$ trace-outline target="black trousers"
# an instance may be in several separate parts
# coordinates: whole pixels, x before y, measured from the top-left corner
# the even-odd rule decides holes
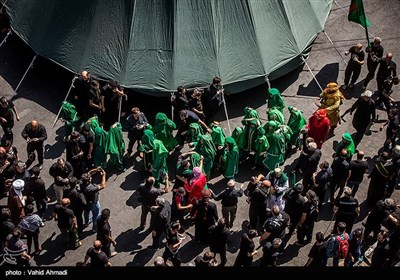
[[[27,152],[28,156],[32,153],[37,152],[37,154],[39,165],[43,164],[44,158],[44,151],[43,142],[39,141],[40,142],[31,142],[27,144]],[[31,161],[30,163],[32,163]]]

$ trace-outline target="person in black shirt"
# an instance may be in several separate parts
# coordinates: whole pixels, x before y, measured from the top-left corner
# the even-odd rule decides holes
[[[327,247],[327,243],[324,239],[324,234],[321,232],[317,232],[316,235],[316,241],[313,245],[308,254],[308,259],[305,265],[307,267],[325,267],[327,259],[326,260]]]
[[[290,220],[291,222],[289,226],[289,231],[288,235],[290,236],[295,230],[302,215],[302,212],[303,206],[306,202],[306,198],[304,197],[302,193],[304,189],[303,184],[299,182],[283,196],[286,201],[285,208],[285,212],[290,216]]]
[[[386,135],[386,139],[384,145],[384,151],[388,152],[395,146],[396,140],[399,130],[400,124],[398,116],[398,110],[397,108],[393,108],[389,110],[388,115],[388,120],[380,127],[380,131],[382,131],[385,126],[387,125]]]
[[[34,153],[36,150],[37,154],[39,163],[39,167],[41,170],[43,166],[44,154],[44,142],[47,138],[47,133],[46,129],[43,125],[38,123],[36,120],[32,120],[30,123],[26,124],[21,134],[23,138],[27,141],[27,153],[29,157],[27,164],[29,167],[33,163],[34,159]]]
[[[181,110],[186,110],[190,109],[189,106],[189,101],[186,90],[183,86],[179,86],[177,89],[177,94],[173,96],[172,97],[171,102],[174,109],[174,120],[176,116],[178,120],[177,124],[181,123],[180,122],[179,113]]]
[[[159,249],[160,245],[160,239],[162,234],[166,232],[170,224],[171,218],[171,207],[170,203],[161,197],[157,197],[156,201],[156,205],[151,207],[151,211],[154,211],[153,218],[151,221],[150,227],[152,231],[152,237],[153,241],[151,246],[147,247],[150,249]]]
[[[381,228],[383,223],[387,218],[390,214],[394,212],[396,208],[396,204],[394,200],[390,198],[386,198],[385,200],[379,200],[374,206],[372,210],[369,214],[364,224],[365,228],[364,233],[364,240],[367,240],[372,232],[374,238],[377,238],[379,232]]]
[[[317,171],[318,165],[322,154],[320,149],[317,148],[317,144],[315,142],[311,142],[306,145],[306,148],[302,151],[298,161],[295,169],[299,171],[302,177],[302,181],[304,189],[303,192],[307,192],[312,186],[312,177],[313,173]]]
[[[205,122],[208,125],[214,121],[215,121],[215,116],[219,109],[223,101],[223,97],[222,96],[224,93],[222,89],[221,81],[221,77],[214,77],[211,85],[207,88],[202,96],[202,100],[204,111],[206,117]]]
[[[179,222],[174,222],[169,228],[167,231],[166,243],[166,247],[164,252],[162,256],[164,263],[171,261],[173,265],[173,266],[177,267],[181,266],[181,259],[179,251],[180,246],[184,238],[183,236],[179,234],[179,231],[181,227]]]
[[[238,201],[238,197],[242,197],[244,192],[243,191],[243,186],[242,184],[239,190],[235,190],[235,181],[233,180],[229,180],[227,184],[227,188],[223,191],[217,195],[216,194],[215,196],[211,189],[211,191],[213,195],[213,200],[217,201],[221,200],[222,208],[222,216],[224,217],[227,224],[228,228],[232,229],[233,228],[233,224],[236,217],[237,207]]]
[[[79,117],[82,122],[86,121],[88,117],[87,108],[88,101],[92,78],[89,72],[85,70],[81,72],[79,77],[75,81],[72,93],[73,99],[71,102],[75,107],[77,111]]]
[[[355,110],[355,112],[352,123],[353,127],[356,129],[356,133],[354,137],[353,136],[355,146],[357,146],[361,141],[364,135],[367,131],[369,124],[374,122],[376,118],[375,106],[375,102],[371,97],[373,92],[366,90],[361,96],[352,106],[350,110],[350,114],[351,116]]]
[[[15,226],[11,219],[11,212],[9,208],[2,208],[1,211],[1,225],[0,236],[0,248],[3,248],[3,246],[5,242],[8,235],[11,234]]]
[[[252,229],[247,233],[243,233],[241,237],[240,247],[239,252],[237,256],[233,266],[236,267],[251,267],[254,255],[255,255],[259,252],[255,249],[255,245],[253,240],[257,235],[257,231]]]
[[[131,110],[131,114],[127,117],[126,121],[128,130],[128,137],[129,141],[127,151],[127,158],[130,158],[131,156],[134,144],[138,141],[137,147],[141,146],[140,145],[140,141],[143,137],[145,128],[149,125],[146,117],[144,113],[140,111],[141,110],[137,107],[133,107]]]
[[[378,59],[379,59],[383,57],[384,49],[382,45],[381,44],[381,38],[379,37],[374,37],[374,39],[366,49],[365,51],[368,53],[367,62],[368,73],[364,80],[362,89],[365,90],[369,82],[373,79],[374,75],[379,63]]]
[[[87,123],[82,126],[80,133],[79,143],[81,151],[83,152],[82,157],[82,169],[85,171],[93,167],[93,154],[95,137],[93,132],[90,129],[90,125]]]
[[[197,123],[201,125],[204,129],[211,133],[211,129],[197,116],[197,114],[192,111],[188,110],[182,110],[179,112],[179,116],[181,121],[176,135],[176,139],[178,140],[180,148],[182,148],[186,139],[186,136],[189,129],[189,125],[192,123]]]
[[[86,117],[90,118],[94,116],[95,115],[97,116],[100,123],[103,123],[103,118],[102,114],[103,110],[103,105],[101,97],[101,93],[99,81],[95,80],[92,80],[90,84],[91,84],[91,87],[89,92],[88,93],[88,102],[87,106],[88,116]]]
[[[69,209],[70,201],[68,198],[62,198],[61,203],[56,205],[53,211],[53,218],[58,222],[58,226],[61,232],[62,238],[66,247],[69,248],[70,236],[72,236],[75,248],[81,247],[82,243],[79,239],[77,231],[77,225],[76,218],[73,211]]]
[[[7,100],[5,97],[1,97],[0,100],[0,123],[4,133],[4,135],[2,139],[2,143],[3,143],[7,140],[11,141],[12,144],[13,140],[13,134],[12,129],[14,126],[14,115],[15,113],[16,120],[19,121],[20,119],[19,115],[16,108],[14,104],[11,100]]]
[[[260,266],[263,267],[275,267],[277,266],[278,258],[281,253],[280,252],[284,249],[280,247],[282,246],[282,241],[280,238],[276,238],[271,242],[266,242],[263,246],[262,248],[263,252],[263,256],[261,257]]]
[[[360,209],[359,204],[357,199],[352,197],[351,194],[352,190],[348,187],[344,187],[344,196],[338,199],[334,205],[333,212],[336,213],[336,220],[334,226],[333,232],[336,232],[339,222],[343,222],[346,223],[346,231],[349,235],[351,233],[352,229],[355,219],[360,213]]]
[[[40,170],[38,166],[34,166],[30,171],[32,175],[31,176],[28,181],[30,188],[29,187],[30,194],[33,198],[36,203],[37,213],[40,218],[44,219],[44,214],[47,209],[48,202],[50,201],[49,197],[47,196],[45,182],[41,179],[40,174]]]
[[[83,170],[83,157],[84,153],[81,148],[80,142],[79,141],[81,137],[80,133],[77,131],[73,131],[66,139],[65,143],[66,149],[66,160],[71,163],[72,166],[74,171],[73,174],[76,178],[80,178],[82,174]]]
[[[318,219],[319,212],[318,209],[318,198],[313,190],[308,190],[306,196],[307,200],[303,207],[301,211],[302,215],[298,223],[297,232],[297,240],[294,245],[301,246],[311,242],[314,227],[315,223]],[[306,238],[306,240],[303,239]]]
[[[331,191],[330,194],[330,199],[331,203],[335,204],[335,201],[340,197],[343,192],[343,189],[349,176],[349,162],[347,161],[347,157],[348,153],[346,149],[342,149],[337,157],[335,157],[333,161],[331,166],[333,173],[330,186]],[[339,191],[338,194],[335,200],[335,192],[339,187]]]
[[[69,198],[70,200],[70,209],[73,210],[75,216],[77,220],[77,228],[78,234],[80,237],[83,232],[83,213],[87,205],[86,199],[83,193],[77,188],[78,184],[78,180],[76,177],[73,177],[69,178],[69,183],[65,189],[64,190],[64,197]]]
[[[196,267],[214,267],[218,265],[218,263],[215,259],[215,254],[209,251],[206,251],[203,256],[197,256],[194,261]]]
[[[267,199],[269,196],[271,186],[271,182],[268,180],[264,180],[264,176],[260,173],[257,178],[253,176],[248,184],[246,191],[248,198],[246,201],[250,204],[249,207],[249,221],[251,229],[257,229],[258,225],[262,226],[266,219],[266,209]]]
[[[106,208],[101,211],[101,214],[97,221],[97,237],[95,238],[101,242],[102,246],[102,251],[106,253],[107,257],[110,258],[116,255],[118,253],[116,252],[111,252],[111,244],[115,247],[117,243],[116,242],[112,237],[111,232],[111,227],[109,223],[110,213],[111,215],[110,209]]]
[[[57,202],[60,203],[60,202],[63,197],[64,193],[64,189],[65,189],[69,182],[69,178],[73,176],[73,168],[71,164],[63,159],[64,158],[59,158],[56,163],[52,164],[52,165],[49,170],[49,174],[54,178],[54,184],[53,184]]]
[[[352,47],[347,51],[345,53],[346,56],[350,54],[351,56],[345,71],[345,76],[343,89],[346,89],[346,87],[352,88],[356,82],[360,74],[361,70],[361,66],[364,64],[364,60],[365,54],[361,47],[363,47],[361,43],[358,43],[358,44]],[[349,85],[349,83],[351,77],[351,81]]]
[[[327,161],[323,161],[325,162],[320,163],[319,167],[321,170],[317,173],[316,171],[313,175],[313,182],[314,186],[313,186],[312,190],[314,190],[317,195],[319,199],[318,208],[321,209],[322,205],[325,201],[326,190],[330,189],[331,180],[333,173],[332,169]]]
[[[373,251],[371,258],[371,267],[377,267],[379,268],[388,267],[389,265],[390,250],[388,242],[388,232],[385,230],[380,230],[380,231],[377,235],[377,241],[378,239],[377,245]]]
[[[99,240],[95,240],[92,247],[87,250],[84,260],[84,264],[86,264],[90,257],[90,261],[89,266],[94,267],[108,267],[112,266],[106,254],[102,251],[101,250],[102,245],[100,241]]]
[[[118,120],[119,110],[119,102],[122,102],[122,97],[126,96],[122,87],[118,83],[117,81],[111,81],[104,86],[101,92],[102,97],[103,111],[104,128],[107,132],[111,126],[115,123],[121,121]],[[121,101],[118,100],[121,99]]]
[[[377,81],[378,91],[382,91],[386,79],[391,76],[393,77],[397,77],[397,68],[396,63],[392,60],[393,56],[393,54],[391,53],[387,53],[385,58],[381,57],[383,58],[378,59],[379,65],[379,66],[376,78]]]
[[[362,151],[358,151],[357,154],[357,159],[355,160],[350,161],[349,166],[349,174],[350,172],[349,178],[347,182],[347,186],[351,188],[352,192],[351,196],[354,197],[359,187],[359,186],[363,180],[364,174],[368,174],[369,170],[368,162],[365,160],[363,160],[364,156],[364,152]]]
[[[225,218],[220,218],[217,223],[217,225],[213,225],[209,228],[210,236],[210,250],[216,255],[217,253],[220,254],[220,260],[221,258],[220,266],[224,266],[226,264],[227,260],[226,254],[227,248],[228,239],[230,235],[230,231],[229,230],[226,226],[226,222]]]

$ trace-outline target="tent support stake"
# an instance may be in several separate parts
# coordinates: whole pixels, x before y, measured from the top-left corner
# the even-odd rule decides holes
[[[79,77],[78,76],[74,76],[74,78],[72,80],[71,84],[67,93],[63,101],[63,102],[66,101],[70,93],[70,92],[74,86],[74,84],[75,80]],[[52,127],[53,129],[56,123],[59,118],[59,116],[62,110],[62,104],[59,110],[53,123]]]
[[[323,32],[329,41],[335,49],[347,67],[348,62],[347,64],[346,60],[343,57],[342,55],[336,46],[328,35],[324,29]]]
[[[19,83],[15,89],[15,91],[16,93],[18,89],[22,83],[25,77],[31,68],[33,68],[33,64],[37,57],[38,57],[37,53],[33,58],[30,64],[24,74],[22,78]]]
[[[12,33],[12,32],[13,31],[9,30],[5,37],[0,44],[0,47],[6,42],[8,38]]]
[[[323,89],[318,81],[315,76],[311,69],[306,61],[306,59],[302,56],[301,58],[305,64],[308,69],[308,70],[319,87],[322,93]]]

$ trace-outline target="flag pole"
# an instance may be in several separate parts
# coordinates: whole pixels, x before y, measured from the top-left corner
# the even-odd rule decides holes
[[[370,44],[369,35],[368,28],[366,20],[367,19],[365,13],[363,2],[362,0],[361,1],[361,7],[363,15],[364,25],[366,36],[367,42],[367,46],[370,47],[371,47]]]

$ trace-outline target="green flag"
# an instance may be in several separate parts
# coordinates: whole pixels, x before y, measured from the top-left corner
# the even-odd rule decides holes
[[[366,28],[370,26],[370,24],[368,20],[365,15],[364,9],[363,2],[362,0],[352,0],[351,3],[349,10],[348,19],[348,20],[359,24]]]

